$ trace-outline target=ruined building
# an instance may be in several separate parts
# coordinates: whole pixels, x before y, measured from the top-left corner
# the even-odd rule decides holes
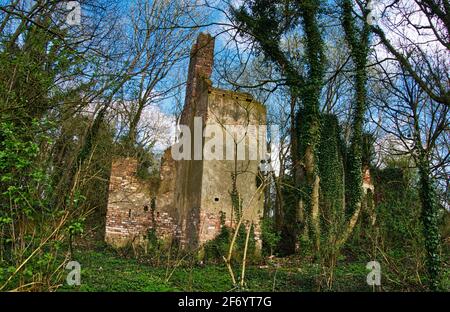
[[[260,229],[259,224],[263,211],[264,194],[258,187],[258,169],[265,150],[265,129],[258,126],[266,124],[266,111],[264,106],[254,100],[251,95],[214,88],[211,83],[210,78],[212,71],[214,51],[214,38],[207,34],[200,34],[192,48],[187,81],[185,104],[180,120],[180,125],[187,126],[193,138],[188,146],[175,146],[165,151],[161,161],[159,190],[153,190],[136,176],[137,160],[130,158],[115,159],[112,164],[106,224],[106,241],[115,246],[144,242],[150,230],[163,240],[176,240],[184,247],[195,248],[212,239],[219,233],[223,224],[233,227],[237,221],[236,212],[232,205],[231,194],[233,187],[233,176],[242,206],[242,217],[245,224],[253,223],[256,242],[260,244]],[[198,145],[193,144],[200,141],[201,153],[211,137],[222,138],[225,143],[228,135],[234,144],[225,144],[222,151],[218,145],[210,149],[217,155],[213,160],[198,155]],[[201,121],[201,130],[210,125],[223,130],[213,135],[196,131],[196,126]],[[174,160],[173,151],[182,152],[182,148],[190,157]],[[237,158],[238,144],[245,149],[245,159]],[[184,133],[178,137],[181,141],[188,134]]]

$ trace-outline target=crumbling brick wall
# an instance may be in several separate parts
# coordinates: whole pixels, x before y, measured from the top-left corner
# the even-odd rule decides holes
[[[152,224],[152,219],[150,206],[152,201],[148,187],[145,183],[142,183],[136,175],[138,162],[133,158],[120,158],[114,159],[112,163],[107,210],[105,240],[112,245],[120,247],[125,245],[130,242],[142,242],[145,238],[146,233]]]
[[[116,247],[122,247],[128,244],[142,245],[147,243],[147,236],[150,229],[155,229],[159,239],[171,239],[177,231],[176,225],[168,208],[173,208],[172,200],[169,193],[174,192],[170,185],[173,178],[172,172],[163,169],[168,168],[169,164],[164,164],[162,172],[167,172],[167,176],[163,177],[162,183],[169,183],[169,189],[159,197],[161,206],[160,209],[156,209],[157,205],[155,198],[151,196],[150,184],[140,180],[136,175],[138,166],[138,160],[131,157],[114,159],[112,163],[109,192],[106,220],[105,237],[106,242]]]
[[[154,225],[160,239],[169,240],[176,238],[183,241],[183,239],[177,225],[178,224],[177,215],[174,203],[174,198],[176,182],[176,164],[174,160],[171,156],[171,150],[169,147],[164,153],[161,159],[160,174],[160,183],[155,202],[155,219],[156,221]]]

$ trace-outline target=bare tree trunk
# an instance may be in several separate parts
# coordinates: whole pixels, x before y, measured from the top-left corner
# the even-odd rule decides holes
[[[244,252],[242,265],[241,278],[240,285],[242,289],[244,287],[245,277],[246,262],[247,258],[247,254],[249,242],[250,234],[253,223],[250,221],[248,226],[247,227],[245,244],[244,248]]]

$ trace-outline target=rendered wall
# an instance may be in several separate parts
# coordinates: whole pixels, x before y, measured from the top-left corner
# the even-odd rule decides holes
[[[216,125],[223,129],[222,134],[224,142],[226,142],[226,134],[233,135],[228,129],[223,128],[227,126],[239,126],[233,129],[242,129],[238,131],[232,143],[244,144],[245,160],[230,160],[227,156],[227,150],[233,147],[226,143],[223,149],[223,160],[203,160],[203,180],[208,182],[202,183],[201,222],[199,234],[201,244],[213,238],[220,232],[220,211],[225,212],[227,226],[234,226],[236,222],[236,216],[233,210],[231,198],[232,182],[232,173],[237,172],[237,177],[236,181],[237,189],[242,200],[243,219],[253,222],[256,240],[260,242],[260,231],[259,222],[263,212],[264,195],[262,190],[257,188],[257,178],[259,166],[261,159],[261,154],[256,152],[256,159],[250,159],[249,141],[254,143],[250,146],[254,148],[256,144],[262,148],[260,140],[262,136],[265,140],[266,133],[261,128],[255,126],[264,125],[266,112],[264,107],[252,99],[249,95],[212,88],[208,89],[208,112],[207,125]],[[229,154],[234,155],[233,151]]]

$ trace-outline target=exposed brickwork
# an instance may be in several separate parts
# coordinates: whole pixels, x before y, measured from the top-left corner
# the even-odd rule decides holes
[[[170,148],[165,151],[161,160],[160,175],[160,184],[156,199],[155,216],[156,223],[154,225],[160,238],[167,240],[174,238],[177,238],[182,241],[181,232],[178,225],[178,220],[176,220],[176,214],[174,202],[174,197],[176,177],[175,162],[171,156],[171,151]]]
[[[200,228],[200,233],[203,233],[200,237],[200,244],[202,244],[209,240],[210,240],[214,239],[219,232],[220,232],[221,226],[220,214],[217,213],[207,212],[204,211],[200,213],[200,221],[201,219]]]
[[[151,226],[156,229],[157,237],[165,241],[170,241],[175,238],[182,240],[180,231],[178,226],[172,216],[169,215],[169,213],[156,211],[155,223]]]
[[[205,107],[202,108],[198,100],[200,91],[204,89],[202,85],[209,82],[212,71],[214,55],[214,38],[208,34],[201,33],[198,37],[196,42],[192,47],[188,73],[188,77],[186,87],[185,105],[181,117],[181,124],[189,125],[189,118],[194,115],[201,116],[205,114]]]

